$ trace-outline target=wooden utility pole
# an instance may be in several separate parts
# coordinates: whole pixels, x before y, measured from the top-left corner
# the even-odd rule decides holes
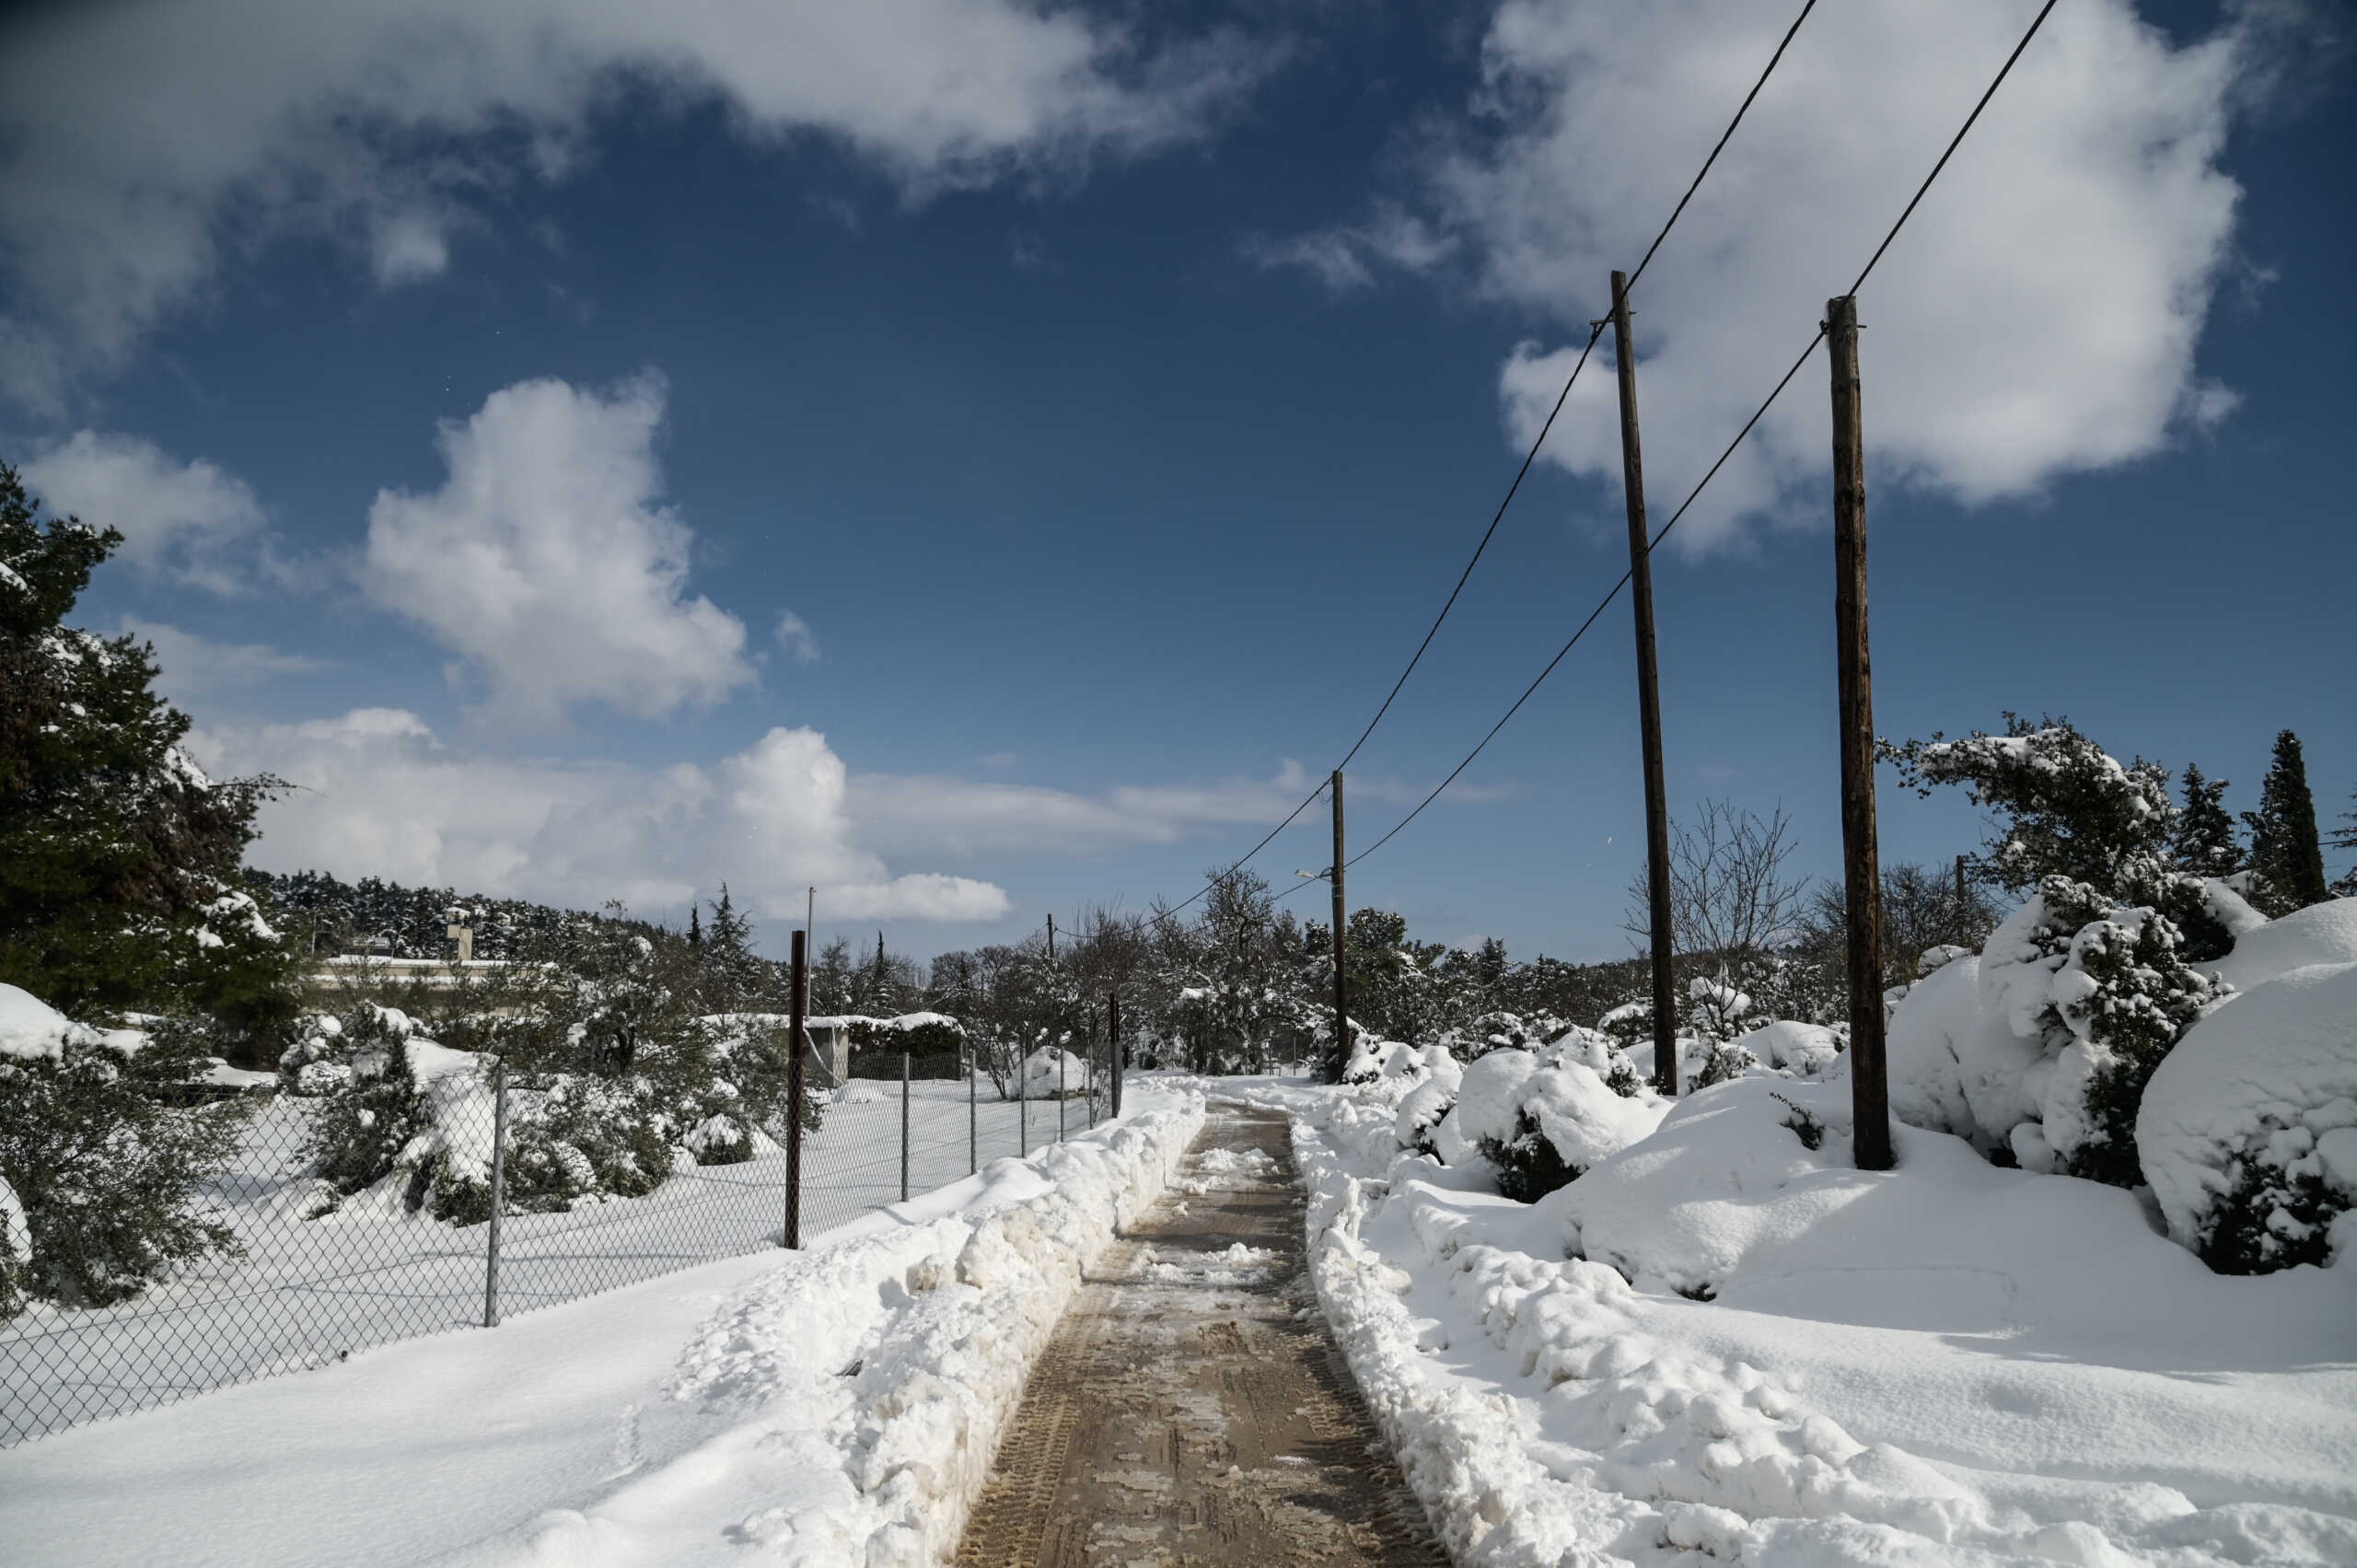
[[[1055,958],[1055,929],[1052,913],[1047,915],[1046,924],[1047,959],[1051,968]]]
[[[1110,1074],[1110,1113],[1118,1119],[1121,1112],[1124,1066],[1120,999],[1119,992],[1109,993],[1108,1000],[1109,1020],[1109,1067]]]
[[[807,934],[796,931],[791,937],[789,1109],[787,1128],[787,1205],[783,1243],[787,1248],[799,1249],[804,1084],[805,1024],[807,970]]]
[[[1332,855],[1330,883],[1334,977],[1333,1047],[1330,1055],[1333,1079],[1339,1082],[1350,1061],[1351,1044],[1348,1030],[1348,1008],[1345,958],[1346,951],[1345,836],[1342,772],[1338,769],[1330,776],[1332,816]]]
[[[1853,296],[1829,300],[1827,324],[1830,366],[1835,494],[1836,602],[1840,779],[1847,912],[1850,1046],[1855,1161],[1862,1170],[1888,1170],[1893,1163],[1888,1114],[1882,965],[1882,927],[1875,794],[1875,748],[1868,631],[1866,517],[1856,303]]]
[[[1674,1097],[1679,1090],[1676,1043],[1677,1005],[1673,970],[1674,935],[1671,916],[1667,826],[1650,562],[1650,539],[1644,505],[1632,343],[1626,294],[1627,274],[1611,273],[1612,319],[1615,332],[1625,499],[1631,555],[1631,578],[1638,672],[1647,837],[1648,916],[1651,943],[1655,1084],[1661,1093]]]

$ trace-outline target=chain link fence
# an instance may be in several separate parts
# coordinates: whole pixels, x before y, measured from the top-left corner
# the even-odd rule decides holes
[[[863,1215],[967,1178],[995,1158],[1030,1154],[1106,1120],[1118,1089],[1096,1062],[1083,1062],[1062,1095],[1036,1081],[1014,1099],[957,1056],[909,1061],[898,1075],[832,1082],[814,1053],[805,1053],[818,1125],[804,1132],[799,1191],[792,1184],[783,1116],[737,1138],[687,1136],[673,1147],[552,1139],[541,1121],[548,1092],[459,1051],[424,1084],[433,1101],[432,1154],[353,1191],[338,1191],[333,1167],[366,1115],[332,1098],[271,1089],[219,1095],[196,1112],[235,1122],[237,1155],[204,1185],[201,1207],[228,1228],[236,1243],[114,1305],[73,1307],[38,1299],[0,1327],[0,1447],[250,1379],[331,1364],[371,1346],[446,1330],[492,1326],[513,1315],[617,1288],[713,1260],[782,1246],[795,1202],[805,1242]]]

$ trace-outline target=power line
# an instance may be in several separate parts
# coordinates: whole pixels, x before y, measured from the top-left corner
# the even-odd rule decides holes
[[[1598,320],[1498,507],[1440,610],[1378,709],[1333,771],[1347,768],[1380,724],[1446,619],[1510,507],[1601,335],[1606,322]],[[1817,0],[1806,0],[1688,188],[1647,249],[1628,283],[1631,289],[1676,225],[1780,62]],[[1299,816],[1325,787],[1321,784],[1257,844],[1169,913],[1175,913],[1202,898],[1215,884],[1242,867]]]
[[[2054,7],[2058,0],[2047,1],[1847,292],[1854,296],[1881,260]],[[1631,579],[1626,569],[1582,624],[1478,744],[1427,796],[1382,837],[1345,863],[1346,870],[1387,843],[1426,808],[1474,760],[1552,672]],[[1825,337],[1825,326],[1821,322],[1809,343],[1664,525],[1649,540],[1645,551],[1649,554],[1682,517],[1788,386]]]

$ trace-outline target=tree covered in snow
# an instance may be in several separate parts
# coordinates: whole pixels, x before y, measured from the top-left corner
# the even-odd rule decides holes
[[[2059,877],[2128,897],[2151,890],[2165,869],[2176,818],[2165,766],[2140,759],[2122,765],[2064,718],[2047,717],[2033,723],[2008,712],[2003,735],[1978,733],[1950,741],[1935,731],[1930,739],[1882,746],[1884,757],[1897,762],[1901,782],[1927,796],[1935,785],[1962,784],[1973,803],[1996,814],[1998,826],[1979,871],[2010,892],[2026,895],[2048,877]]]
[[[0,706],[0,977],[75,1016],[130,1008],[194,1008],[211,1016],[231,1050],[271,1037],[292,1020],[291,958],[258,907],[234,886],[258,806],[280,785],[269,777],[214,782],[180,748],[191,722],[152,690],[157,671],[150,648],[129,635],[107,639],[64,624],[94,571],[122,541],[118,531],[41,516],[14,470],[0,464],[0,688],[8,697]]]
[[[2229,780],[2206,778],[2198,766],[2188,764],[2182,778],[2184,803],[2177,819],[2172,839],[2172,862],[2176,868],[2192,876],[2223,878],[2243,869],[2247,860],[2235,834],[2234,819],[2222,803]]]
[[[2352,791],[2352,809],[2343,815],[2342,821],[2348,825],[2335,830],[2328,842],[2339,850],[2357,852],[2357,791]],[[2332,890],[2338,897],[2357,899],[2357,862],[2333,884]]]
[[[0,1238],[0,1320],[20,1309],[29,1296],[77,1307],[103,1306],[130,1298],[175,1271],[215,1254],[236,1254],[238,1242],[206,1201],[204,1184],[234,1156],[247,1108],[239,1102],[180,1103],[172,1091],[203,1069],[205,1039],[182,1023],[150,1031],[102,1030],[74,1024],[20,988],[0,983],[0,1223],[9,1233]]]
[[[2315,807],[2306,778],[2302,747],[2294,732],[2285,728],[2276,738],[2271,763],[2263,782],[2259,807],[2244,816],[2251,834],[2250,865],[2258,874],[2252,902],[2272,917],[2322,901],[2328,897]]]

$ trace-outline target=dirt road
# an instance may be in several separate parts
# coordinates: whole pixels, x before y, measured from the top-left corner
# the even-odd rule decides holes
[[[1306,1270],[1302,1204],[1282,1116],[1216,1104],[1178,1181],[1146,1217],[1109,1248],[1078,1294],[1035,1370],[957,1558],[967,1568],[1179,1568],[1223,1564],[1443,1565],[1446,1562],[1378,1437],[1318,1311]]]

